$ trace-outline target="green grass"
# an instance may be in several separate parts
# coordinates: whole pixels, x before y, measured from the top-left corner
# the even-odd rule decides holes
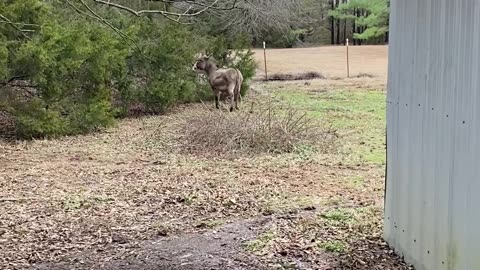
[[[276,234],[274,230],[267,230],[259,235],[256,239],[247,242],[244,246],[247,251],[254,253],[258,253],[263,251],[270,246],[270,245],[276,237]]]
[[[365,182],[364,178],[361,176],[355,176],[353,177],[347,178],[349,185],[355,188],[362,188],[364,186]]]
[[[347,245],[341,241],[337,240],[330,240],[332,241],[327,241],[318,243],[317,246],[322,249],[328,252],[339,253],[343,253],[346,251],[347,247]]]
[[[343,137],[340,151],[344,154],[344,163],[351,164],[365,163],[383,165],[385,164],[385,125],[386,121],[385,104],[385,92],[374,90],[338,90],[319,93],[304,91],[292,87],[288,89],[279,91],[273,91],[273,96],[287,102],[292,105],[308,112],[308,115],[321,119],[325,121],[339,132]]]
[[[325,221],[326,225],[331,226],[337,226],[354,223],[355,219],[354,214],[353,215],[352,210],[338,208],[340,209],[336,209],[320,214],[320,217]]]
[[[95,206],[95,205],[106,204],[114,200],[106,196],[99,196],[91,195],[89,196],[80,192],[79,194],[69,194],[65,197],[61,203],[64,211],[69,212],[78,210],[85,209]]]

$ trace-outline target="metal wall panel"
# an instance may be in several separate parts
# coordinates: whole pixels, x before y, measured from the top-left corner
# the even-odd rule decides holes
[[[387,97],[387,176],[385,210],[385,239],[396,251],[419,270],[480,270],[480,92],[480,12],[480,0],[391,0],[388,92]]]

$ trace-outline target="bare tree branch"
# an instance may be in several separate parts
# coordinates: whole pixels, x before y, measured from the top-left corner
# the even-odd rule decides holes
[[[0,14],[0,20],[1,18],[3,22],[8,24],[10,25],[20,33],[27,39],[31,40],[31,38],[24,32],[31,32],[29,31],[21,28],[18,26],[22,24],[12,22],[11,20],[4,16],[5,15]]]
[[[222,8],[224,7],[211,6],[208,4],[207,4],[193,0],[145,0],[143,1],[150,2],[160,2],[166,4],[185,3],[192,4],[190,5],[195,5],[203,7],[209,7],[209,9],[222,10],[231,10],[237,8],[236,4],[238,1],[239,0],[234,0],[231,6],[230,7]]]
[[[129,12],[137,16],[141,16],[145,14],[158,14],[170,16],[190,17],[197,16],[204,12],[218,3],[219,0],[214,1],[209,5],[198,11],[194,13],[179,13],[171,12],[163,10],[141,10],[137,11],[131,8],[115,3],[109,1],[99,0],[94,0],[95,2],[124,10]]]
[[[15,22],[0,20],[0,23],[15,24],[13,25],[21,26],[25,26],[36,27],[40,28],[40,25],[34,24],[23,23]],[[28,30],[22,29],[22,31],[34,31],[32,30]]]
[[[144,57],[150,60],[152,60],[147,56],[145,55],[135,40],[124,33],[119,29],[113,25],[107,20],[99,15],[92,9],[86,4],[84,0],[79,0],[82,4],[90,13],[85,12],[75,5],[68,0],[65,0],[68,5],[69,5],[73,8],[79,13],[84,15],[90,18],[101,22],[109,27],[114,31],[121,37],[125,39],[134,45],[136,50],[138,50],[142,55]]]
[[[249,33],[253,36],[261,36],[262,33],[269,32],[273,30],[287,33],[294,25],[298,25],[304,18],[298,16],[302,4],[301,0],[245,0],[238,3],[238,7],[230,12],[224,13],[212,11],[216,13],[216,17],[220,18],[222,30],[231,36],[235,36],[240,32],[245,32]]]
[[[232,10],[236,8],[237,8],[237,0],[234,0],[231,6],[226,8],[216,7],[210,7],[210,9],[221,10]],[[188,3],[201,6],[203,7],[207,7],[207,5],[202,3],[197,2],[190,0],[186,0],[183,2]]]

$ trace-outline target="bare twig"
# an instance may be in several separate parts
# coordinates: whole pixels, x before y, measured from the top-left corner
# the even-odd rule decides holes
[[[211,5],[200,2],[192,0],[176,0],[178,1],[172,0],[144,0],[147,2],[161,2],[165,4],[173,5],[173,4],[181,2],[193,5],[196,5],[202,7],[208,7],[210,8],[208,9],[223,10],[231,10],[239,7],[237,7],[238,0],[234,0],[230,7],[223,7],[213,6],[209,7],[210,6]]]
[[[11,202],[28,201],[37,200],[37,198],[28,197],[22,198],[15,198],[11,197],[13,198],[0,198],[0,202]]]
[[[13,22],[11,20],[4,16],[5,15],[0,14],[0,19],[4,20],[2,21],[9,24],[10,25],[20,33],[27,39],[31,40],[31,38],[24,32],[29,32],[19,27],[20,26],[17,26],[21,24]]]
[[[193,1],[183,1],[186,3],[200,5],[202,5],[202,9],[199,10],[193,13],[184,12],[180,13],[176,12],[172,12],[164,10],[153,10],[148,9],[140,10],[136,10],[120,4],[111,2],[110,0],[106,1],[102,0],[93,0],[97,3],[105,5],[126,11],[134,15],[139,17],[146,14],[159,14],[171,20],[172,20],[172,16],[178,18],[173,20],[179,23],[181,18],[190,17],[194,17],[199,15],[214,7],[220,0],[215,0],[210,4],[204,4],[196,3]],[[161,1],[167,3],[169,1]],[[190,6],[188,10],[190,10]]]
[[[121,37],[125,39],[135,46],[135,49],[141,53],[141,55],[147,59],[152,60],[146,55],[145,55],[135,40],[126,34],[112,24],[107,20],[99,15],[84,2],[84,0],[79,0],[82,4],[90,13],[85,12],[75,5],[68,0],[66,0],[66,3],[76,10],[77,12],[86,16],[90,18],[101,22],[109,27],[114,31]]]
[[[319,151],[329,151],[333,149],[336,136],[320,122],[314,120],[304,113],[289,105],[276,105],[272,100],[263,103],[249,106],[249,110],[240,110],[236,113],[225,113],[216,110],[212,111],[210,107],[203,104],[203,109],[186,116],[179,124],[183,151],[190,153],[212,154],[268,152],[275,153],[286,153],[294,151],[305,144]]]
[[[21,26],[25,26],[36,27],[40,28],[40,25],[34,24],[25,23],[17,22],[8,21],[0,20],[0,23],[15,24],[13,25]],[[20,29],[23,31],[32,31],[30,30]]]

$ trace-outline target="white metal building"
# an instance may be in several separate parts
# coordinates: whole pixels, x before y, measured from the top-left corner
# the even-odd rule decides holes
[[[387,174],[385,212],[385,239],[393,248],[418,270],[480,270],[480,0],[391,0],[390,40],[389,51],[389,76],[387,102]]]

